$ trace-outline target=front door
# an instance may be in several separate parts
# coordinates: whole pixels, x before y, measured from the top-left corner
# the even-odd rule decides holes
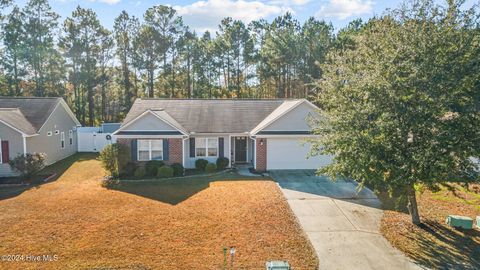
[[[247,138],[245,137],[235,137],[235,162],[238,163],[247,162]]]

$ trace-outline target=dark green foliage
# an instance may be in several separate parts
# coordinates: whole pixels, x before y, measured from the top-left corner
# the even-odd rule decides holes
[[[36,174],[43,169],[46,156],[44,153],[34,153],[32,154],[28,153],[25,155],[19,155],[13,159],[9,161],[9,164],[13,170],[17,171],[21,173],[22,177],[28,178]]]
[[[138,168],[139,167],[137,163],[135,162],[130,161],[122,168],[121,169],[121,175],[124,176],[133,176],[133,175]]]
[[[174,176],[174,169],[172,167],[168,166],[163,166],[158,169],[157,177],[162,178],[169,178]]]
[[[110,144],[105,147],[100,153],[99,158],[103,166],[109,173],[113,178],[117,178],[120,173],[120,168],[124,168],[130,159],[130,151],[128,146],[118,143]]]
[[[146,174],[145,168],[143,167],[139,167],[135,170],[134,175],[134,177],[138,179],[143,178]]]
[[[204,159],[197,159],[195,162],[195,168],[199,171],[205,171],[205,168],[208,163],[208,161]]]
[[[208,163],[205,167],[205,172],[210,173],[212,173],[216,171],[217,169],[217,167],[215,163]]]
[[[330,53],[328,64],[322,66],[324,79],[318,85],[322,90],[317,99],[322,108],[322,118],[313,122],[317,134],[321,135],[313,145],[313,153],[335,155],[334,163],[320,170],[335,178],[344,177],[356,180],[380,190],[399,193],[408,198],[408,207],[414,224],[419,224],[420,220],[416,204],[416,190],[420,185],[433,189],[448,181],[459,181],[463,182],[478,181],[478,175],[470,158],[479,156],[480,143],[479,84],[480,65],[476,64],[480,58],[480,36],[478,30],[478,9],[465,11],[454,1],[448,1],[448,8],[441,7],[431,1],[415,1],[412,7],[407,5],[384,16],[371,20],[366,24],[342,33],[349,44]]]
[[[178,163],[175,163],[170,166],[173,168],[174,172],[174,176],[182,176],[184,173],[184,166],[183,168],[182,164]]]
[[[145,167],[146,175],[149,176],[156,176],[159,168],[165,165],[166,164],[162,161],[158,160],[152,160],[147,162],[146,161]]]
[[[216,162],[216,167],[217,165],[218,170],[222,170],[226,168],[227,167],[229,163],[229,159],[225,157],[219,157]]]

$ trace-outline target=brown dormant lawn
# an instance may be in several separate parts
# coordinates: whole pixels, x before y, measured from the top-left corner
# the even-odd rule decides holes
[[[21,260],[16,262],[0,261],[0,269],[223,269],[223,247],[235,246],[237,252],[233,266],[228,262],[228,269],[264,269],[265,261],[273,259],[288,260],[295,269],[316,269],[318,262],[313,249],[296,221],[276,184],[267,178],[261,179],[239,179],[235,174],[225,174],[207,179],[196,178],[182,180],[125,184],[110,190],[101,187],[99,181],[105,172],[93,155],[77,155],[49,170],[61,170],[62,165],[66,169],[56,181],[28,189],[14,188],[0,188],[0,255],[58,255],[58,260],[49,262],[26,262],[27,257],[9,258]]]
[[[449,188],[443,188],[437,192],[426,191],[418,195],[419,208],[423,224],[419,227],[412,225],[409,214],[393,211],[386,211],[381,224],[381,231],[390,242],[405,253],[416,262],[432,269],[480,269],[480,228],[468,231],[462,230],[457,230],[446,225],[445,220],[449,214],[468,216],[474,218],[480,215],[480,185],[470,185],[468,189],[456,184],[451,184]]]

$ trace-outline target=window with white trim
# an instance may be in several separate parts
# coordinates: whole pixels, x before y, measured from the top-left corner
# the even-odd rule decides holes
[[[143,140],[139,139],[138,141],[137,139],[137,157],[139,161],[159,160],[163,160],[163,140],[161,139],[149,140]]]
[[[195,151],[196,157],[218,157],[218,138],[195,138]]]
[[[2,141],[0,138],[0,164],[4,163],[3,162],[2,157],[3,159],[2,145]]]
[[[73,131],[71,130],[69,130],[69,144],[72,145],[73,143]]]
[[[61,147],[62,149],[65,148],[65,133],[63,132],[61,132],[61,137],[60,135],[61,139]]]

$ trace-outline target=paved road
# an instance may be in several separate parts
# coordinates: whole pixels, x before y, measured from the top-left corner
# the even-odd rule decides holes
[[[422,269],[413,263],[399,251],[392,247],[388,242],[379,232],[379,226],[382,215],[381,204],[372,191],[364,189],[357,193],[357,183],[350,181],[331,182],[327,177],[316,177],[313,171],[299,170],[288,170],[286,171],[274,171],[270,174],[279,184],[289,204],[317,252],[320,263],[320,269],[340,269],[344,270],[355,269],[367,270],[372,269],[387,269],[391,270],[402,269]]]

